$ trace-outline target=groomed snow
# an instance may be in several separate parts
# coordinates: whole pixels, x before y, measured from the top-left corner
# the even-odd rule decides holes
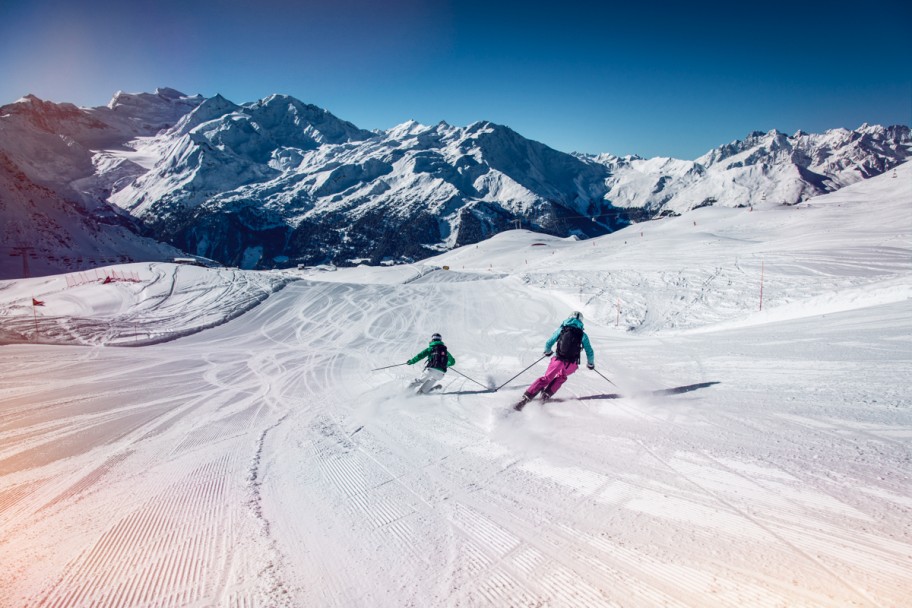
[[[412,266],[273,273],[141,263],[105,269],[140,283],[57,276],[0,283],[0,606],[903,606],[912,594],[912,401],[907,384],[912,366],[912,166],[795,207],[707,208],[582,242],[516,230]],[[531,403],[521,414],[507,408],[546,365],[539,360],[545,340],[573,308],[583,310],[601,376],[584,369],[572,376],[552,404]],[[458,362],[435,396],[411,396],[403,388],[420,369],[398,365],[423,348],[432,332],[441,332]]]

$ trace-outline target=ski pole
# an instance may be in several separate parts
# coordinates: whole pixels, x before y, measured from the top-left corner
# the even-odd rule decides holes
[[[495,392],[513,380],[549,355],[544,355],[521,371],[501,385],[494,389]]]
[[[491,390],[490,387],[486,386],[462,373],[452,367],[448,368],[453,371],[467,379],[481,386],[486,389]]]
[[[600,376],[614,386],[618,388],[616,384],[612,382],[612,381],[602,374],[596,369],[592,367],[592,371],[594,371]]]
[[[401,364],[397,364],[378,368],[371,369],[370,371],[377,371],[391,368],[400,366],[407,365],[407,363],[399,363]]]

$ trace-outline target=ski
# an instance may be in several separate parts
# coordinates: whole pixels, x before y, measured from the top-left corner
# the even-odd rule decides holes
[[[709,381],[696,384],[675,387],[671,388],[637,392],[628,394],[610,393],[595,394],[572,397],[551,397],[547,399],[542,399],[543,402],[553,402],[558,403],[572,401],[607,400],[613,400],[625,398],[651,397],[677,395],[694,391],[712,386],[720,383],[716,381]]]
[[[525,396],[519,401],[513,405],[513,410],[518,411],[522,411],[526,404],[535,398],[529,398]],[[541,399],[543,403],[548,401],[550,397],[546,397],[543,395]]]

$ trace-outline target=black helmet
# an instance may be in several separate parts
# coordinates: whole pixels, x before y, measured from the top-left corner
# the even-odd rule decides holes
[[[570,318],[578,320],[581,322],[583,321],[583,313],[579,311],[575,311],[571,313]]]
[[[438,333],[434,333],[431,337],[431,341],[442,341],[442,338],[440,334]]]

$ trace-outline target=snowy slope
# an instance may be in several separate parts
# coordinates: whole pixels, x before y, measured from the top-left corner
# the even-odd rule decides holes
[[[31,342],[36,343],[117,346],[140,346],[168,341],[220,325],[256,306],[293,279],[272,274],[246,272],[233,269],[209,269],[165,263],[134,263],[118,265],[19,282],[0,282],[0,314],[6,319],[0,331],[0,344]],[[33,310],[32,299],[44,303]]]
[[[912,367],[912,219],[909,203],[912,166],[897,170],[794,207],[704,208],[688,216],[652,221],[584,242],[515,230],[411,266],[261,273],[154,265],[115,266],[105,270],[138,275],[140,283],[93,281],[68,287],[67,276],[0,282],[3,329],[49,344],[8,344],[0,348],[0,590],[0,605],[33,606],[749,606],[902,606],[911,592],[912,407],[906,382]],[[507,407],[545,366],[537,361],[546,337],[571,309],[582,309],[602,377],[585,369],[572,375],[555,402],[508,414]],[[403,390],[418,369],[396,366],[419,351],[432,331],[440,331],[457,360],[436,396],[414,397]],[[123,349],[138,335],[160,344]],[[758,309],[762,265],[765,306]],[[46,302],[32,314],[31,296]]]

